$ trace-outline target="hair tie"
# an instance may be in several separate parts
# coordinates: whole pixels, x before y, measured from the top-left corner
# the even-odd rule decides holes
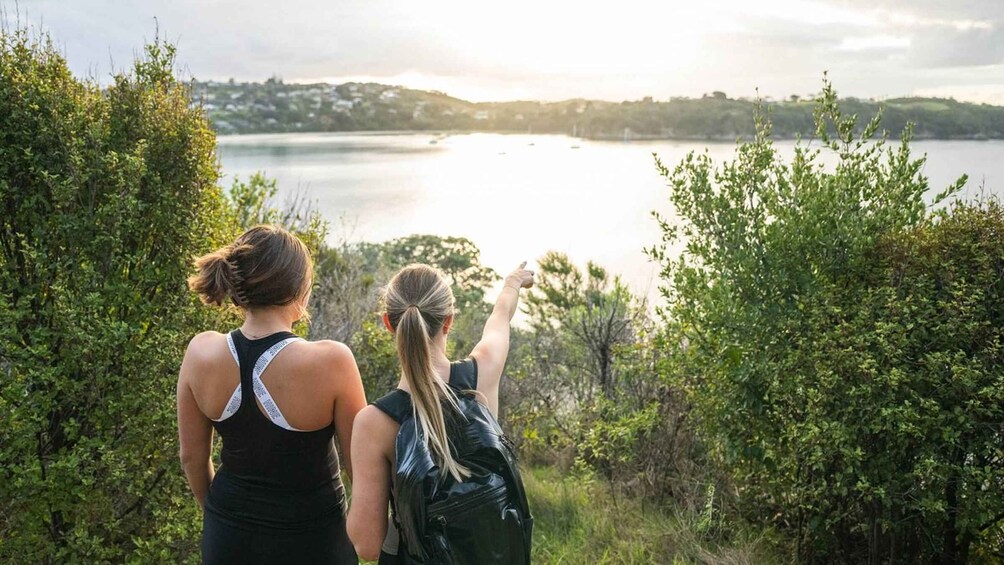
[[[406,308],[406,310],[412,308],[414,308],[420,310],[419,306],[415,304],[409,304]]]
[[[244,279],[240,274],[239,269],[235,260],[229,257],[230,253],[225,261],[228,265],[233,283],[233,290],[232,297],[238,306],[245,306],[249,303],[242,287]]]

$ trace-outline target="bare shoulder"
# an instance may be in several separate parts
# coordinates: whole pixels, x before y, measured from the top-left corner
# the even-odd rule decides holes
[[[371,404],[365,407],[356,415],[353,426],[355,432],[371,440],[379,438],[389,438],[393,439],[396,436],[398,425],[392,418],[375,406]]]
[[[343,343],[331,340],[320,340],[316,341],[303,341],[289,345],[296,364],[301,368],[303,376],[309,375],[316,385],[325,387],[332,386],[336,392],[347,387],[361,387],[359,372],[355,359],[349,347]]]
[[[347,363],[355,364],[354,357],[349,347],[343,343],[332,340],[319,340],[317,341],[304,341],[294,344],[308,362],[328,368],[333,367],[337,369]]]
[[[211,364],[223,349],[227,349],[226,339],[226,335],[213,331],[207,331],[195,335],[190,341],[186,349],[185,356],[185,363],[204,364]]]
[[[226,335],[215,331],[204,331],[194,336],[190,341],[188,345],[188,352],[198,353],[211,348],[218,344],[226,341]]]
[[[374,405],[367,405],[356,416],[353,424],[352,441],[352,449],[354,461],[360,466],[360,476],[365,473],[361,469],[366,469],[368,473],[380,475],[388,470],[393,463],[395,456],[395,446],[398,429],[398,424]]]
[[[196,335],[190,340],[186,349],[179,374],[179,382],[185,382],[192,384],[204,379],[200,375],[208,375],[215,374],[226,360],[230,359],[229,349],[226,340],[226,335],[213,331],[206,331]]]

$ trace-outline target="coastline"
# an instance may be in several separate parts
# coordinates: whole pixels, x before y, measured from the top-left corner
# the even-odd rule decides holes
[[[419,129],[399,130],[347,130],[331,131],[315,130],[242,132],[221,134],[217,133],[217,140],[232,140],[240,138],[259,138],[269,136],[305,134],[333,136],[370,136],[374,137],[389,136],[421,135],[438,136],[442,138],[459,135],[482,134],[552,136],[562,136],[572,139],[592,141],[614,141],[627,143],[636,142],[663,141],[728,143],[751,140],[754,136],[747,134],[725,135],[677,136],[633,133],[627,136],[610,134],[584,136],[563,132],[537,132],[521,130],[498,130],[488,129],[466,130],[423,130]],[[934,136],[915,133],[911,139],[915,141],[983,141],[1004,140],[1004,136],[989,136],[981,134],[972,134],[948,136]],[[794,135],[772,134],[771,139],[782,141],[796,141],[800,139],[814,139],[816,135],[812,132],[804,135]],[[887,139],[895,139],[894,133],[889,133]],[[881,136],[875,136],[874,140],[880,140]]]

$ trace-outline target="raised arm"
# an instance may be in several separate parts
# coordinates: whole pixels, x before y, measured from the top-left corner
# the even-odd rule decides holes
[[[487,397],[489,407],[493,413],[497,411],[499,383],[508,353],[510,340],[510,322],[516,311],[520,288],[530,288],[534,282],[534,272],[526,269],[525,261],[505,278],[504,286],[486,323],[481,340],[474,348],[471,354],[478,364],[478,390]]]

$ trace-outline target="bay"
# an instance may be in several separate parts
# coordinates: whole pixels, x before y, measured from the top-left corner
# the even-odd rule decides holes
[[[686,141],[613,142],[588,140],[556,135],[396,133],[297,133],[291,134],[220,136],[219,155],[225,184],[260,171],[277,180],[280,202],[301,192],[314,201],[331,226],[330,240],[381,241],[416,233],[468,237],[481,249],[483,262],[503,275],[525,258],[531,263],[550,249],[565,252],[580,266],[590,259],[623,277],[635,293],[656,299],[659,272],[642,251],[659,241],[660,233],[651,211],[673,218],[666,184],[655,168],[653,152],[671,169],[690,151],[707,151],[718,164],[733,157],[736,144]],[[917,141],[912,144],[914,156],[928,155],[924,171],[935,194],[965,172],[970,178],[961,198],[975,198],[983,192],[1004,195],[1004,141],[992,141]],[[783,155],[792,155],[794,141],[776,142]]]

